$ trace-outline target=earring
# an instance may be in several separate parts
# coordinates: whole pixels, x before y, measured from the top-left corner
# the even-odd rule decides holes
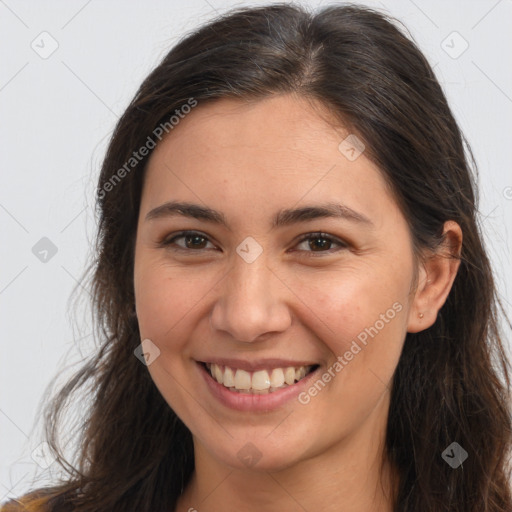
[[[419,318],[423,318],[424,316],[424,314],[423,313],[419,313],[418,317],[419,315]]]

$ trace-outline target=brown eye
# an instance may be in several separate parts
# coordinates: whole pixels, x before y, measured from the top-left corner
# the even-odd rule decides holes
[[[209,243],[211,244],[206,236],[198,232],[189,231],[180,233],[166,240],[162,244],[165,246],[175,246],[177,247],[171,247],[177,250],[203,250],[207,249],[206,245]],[[177,244],[177,240],[180,240],[183,239],[183,242]]]
[[[193,231],[185,231],[175,235],[170,238],[163,241],[162,246],[168,247],[174,250],[181,251],[200,251],[210,249],[215,247],[206,236],[201,233]],[[299,250],[300,252],[319,253],[332,253],[348,247],[348,244],[336,238],[324,233],[309,233],[300,240],[297,246],[304,245]],[[207,246],[211,243],[211,247]],[[337,248],[332,246],[338,246]]]
[[[187,248],[198,249],[203,249],[205,244],[205,240],[207,239],[201,235],[187,235],[183,236],[184,240],[185,240],[185,244]]]
[[[307,252],[326,253],[331,253],[347,247],[347,244],[338,239],[324,233],[310,233],[301,239],[298,245],[304,244],[302,249],[299,250],[304,250]],[[337,249],[332,249],[333,244],[340,247]],[[308,245],[305,245],[306,241]]]

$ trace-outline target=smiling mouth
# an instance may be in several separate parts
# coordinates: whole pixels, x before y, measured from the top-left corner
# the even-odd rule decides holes
[[[233,392],[248,394],[266,394],[274,392],[284,388],[292,386],[317,369],[319,365],[280,367],[266,370],[264,369],[253,372],[213,363],[202,363],[209,375],[217,382]]]

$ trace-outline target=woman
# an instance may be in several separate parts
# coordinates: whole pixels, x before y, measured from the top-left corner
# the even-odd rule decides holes
[[[237,10],[205,26],[178,43],[146,79],[114,130],[97,187],[100,216],[97,264],[92,268],[95,306],[103,336],[102,349],[56,397],[47,416],[50,444],[65,466],[56,444],[57,418],[73,391],[90,385],[92,403],[81,429],[77,462],[67,465],[70,480],[52,488],[37,490],[2,510],[101,511],[313,511],[512,511],[508,460],[511,437],[509,366],[498,331],[498,303],[492,273],[476,222],[475,184],[461,134],[431,68],[416,46],[380,13],[356,6],[333,6],[312,15],[298,6],[280,5]]]

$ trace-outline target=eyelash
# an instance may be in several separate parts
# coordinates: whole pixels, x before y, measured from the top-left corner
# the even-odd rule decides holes
[[[322,232],[314,232],[304,235],[297,243],[297,245],[305,241],[315,239],[322,239],[327,240],[340,246],[338,249],[331,249],[323,251],[304,251],[309,252],[315,257],[321,254],[331,254],[348,248],[348,244],[339,239]],[[199,236],[211,243],[207,236],[197,231],[183,231],[174,235],[170,238],[163,240],[160,245],[167,248],[175,251],[190,252],[201,252],[209,249],[191,249],[178,246],[172,246],[176,240],[188,236]]]

